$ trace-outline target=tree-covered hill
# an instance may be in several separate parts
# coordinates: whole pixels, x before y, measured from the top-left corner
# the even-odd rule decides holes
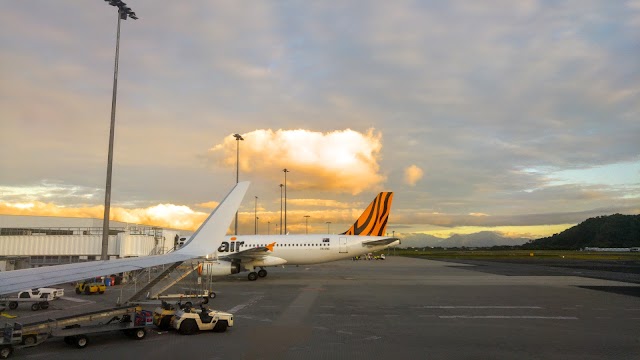
[[[590,218],[581,223],[562,232],[549,237],[534,240],[522,245],[523,249],[577,250],[586,247],[617,248],[640,247],[640,215],[631,215],[613,214],[613,215]]]

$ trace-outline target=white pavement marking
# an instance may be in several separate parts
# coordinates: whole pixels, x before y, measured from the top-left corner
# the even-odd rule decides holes
[[[580,319],[576,317],[558,316],[530,316],[526,315],[520,316],[509,316],[495,315],[479,316],[457,315],[451,316],[439,316],[439,318],[444,319],[528,319],[563,320],[576,320]]]
[[[243,304],[236,305],[236,306],[226,311],[233,314],[234,314],[246,307],[249,306],[253,305],[259,301],[264,297],[262,296],[257,296],[247,302]]]
[[[426,306],[410,307],[416,309],[544,309],[539,306],[449,306],[443,305],[445,306]]]
[[[94,301],[84,299],[69,297],[61,297],[60,300],[66,300],[68,301],[81,303],[84,302],[96,302]]]

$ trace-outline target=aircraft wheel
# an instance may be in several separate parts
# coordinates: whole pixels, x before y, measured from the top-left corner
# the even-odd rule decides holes
[[[267,271],[263,269],[262,269],[258,271],[258,276],[263,278],[267,276]]]
[[[31,306],[31,310],[34,311],[36,311],[40,309],[40,304],[38,303],[33,303]]]
[[[13,352],[13,349],[11,345],[4,345],[0,346],[0,359],[6,359],[10,357]]]
[[[88,345],[89,341],[88,337],[85,335],[78,335],[73,338],[73,343],[77,348],[81,349],[84,348]]]
[[[12,302],[9,302],[9,307],[11,310],[15,310],[18,306],[18,302],[14,301],[10,301]]]
[[[45,310],[49,308],[49,303],[46,301],[42,301],[44,302],[39,303],[41,309]]]
[[[251,281],[255,281],[257,279],[258,275],[256,272],[250,272],[248,275],[248,280]]]

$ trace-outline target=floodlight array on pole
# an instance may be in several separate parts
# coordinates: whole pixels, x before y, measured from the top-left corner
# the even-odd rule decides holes
[[[280,190],[280,235],[282,235],[283,215],[283,184],[279,184]]]
[[[105,201],[103,221],[103,230],[102,237],[101,260],[108,260],[109,219],[110,215],[112,165],[113,163],[113,151],[114,135],[116,107],[117,89],[118,65],[119,55],[120,25],[121,20],[126,20],[127,18],[138,19],[135,13],[120,0],[105,0],[108,4],[118,8],[117,34],[116,39],[115,60],[112,97],[111,118],[110,129],[108,158],[105,193]]]
[[[238,184],[239,180],[239,141],[243,141],[244,140],[242,136],[241,135],[237,133],[233,135],[236,140],[237,146],[237,151],[236,172],[236,184]],[[235,218],[235,222],[234,234],[238,236],[238,211],[236,211]]]
[[[305,219],[305,233],[308,234],[308,218],[311,216],[309,215],[304,215]]]
[[[291,172],[285,168],[283,170],[285,178],[284,185],[284,233],[287,234],[287,172]]]
[[[327,232],[328,234],[332,233],[330,231],[330,226],[331,222],[329,221],[326,222],[327,226]]]

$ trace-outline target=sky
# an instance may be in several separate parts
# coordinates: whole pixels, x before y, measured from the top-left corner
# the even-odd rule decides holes
[[[140,19],[121,21],[111,205],[112,220],[194,230],[236,182],[236,166],[239,162],[239,180],[252,182],[239,213],[239,234],[249,234],[258,233],[279,233],[286,167],[287,231],[291,233],[345,232],[379,191],[394,191],[394,201],[387,231],[398,236],[436,235],[442,237],[490,230],[509,237],[539,238],[556,233],[594,216],[640,212],[640,1],[507,1],[196,1],[128,0],[128,4]],[[0,1],[0,214],[103,217],[113,84],[117,20],[116,8],[103,1]]]

